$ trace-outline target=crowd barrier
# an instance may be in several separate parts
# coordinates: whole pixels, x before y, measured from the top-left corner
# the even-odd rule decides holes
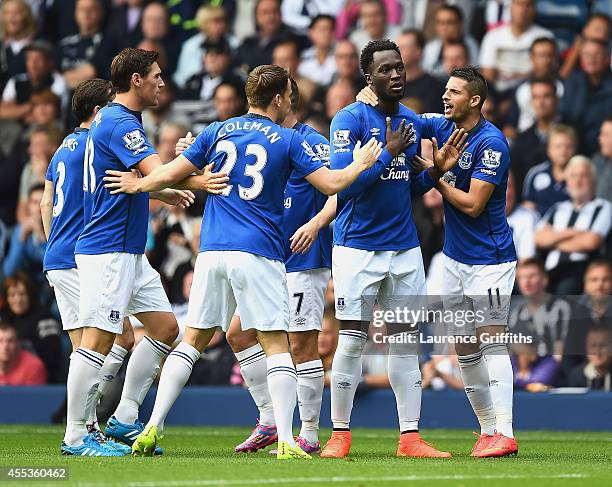
[[[529,393],[520,391],[515,393],[514,404],[514,424],[518,430],[612,431],[612,393],[599,392],[577,393]],[[165,424],[178,425],[219,426],[223,425],[252,426],[257,418],[257,411],[247,391],[239,387],[188,387],[182,393],[170,413]],[[0,423],[49,424],[52,413],[61,405],[65,397],[65,386],[47,386],[43,387],[0,387]],[[421,428],[468,428],[477,429],[477,424],[463,391],[423,391]],[[397,428],[397,416],[393,391],[381,389],[358,392],[350,425],[358,427]],[[325,390],[321,419],[321,427],[330,427],[330,393]],[[141,416],[144,420],[149,417],[153,404],[155,390],[151,390],[143,404]],[[296,425],[298,419],[296,407]]]

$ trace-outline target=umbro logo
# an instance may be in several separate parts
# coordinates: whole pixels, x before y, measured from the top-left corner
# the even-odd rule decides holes
[[[379,128],[375,127],[375,128],[370,129],[370,131],[373,137],[379,136],[381,132]]]
[[[466,387],[465,390],[466,394],[474,393],[475,389],[471,387]]]
[[[351,384],[347,382],[339,382],[337,385],[337,387],[343,389],[347,389],[351,387]]]

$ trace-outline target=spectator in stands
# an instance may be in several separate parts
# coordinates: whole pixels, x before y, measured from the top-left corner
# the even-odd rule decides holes
[[[17,212],[17,219],[20,223],[27,214],[26,206],[31,195],[31,188],[36,185],[44,184],[46,174],[49,163],[54,153],[61,143],[62,136],[62,132],[55,128],[41,126],[43,127],[36,127],[31,131],[29,139],[28,151],[29,159],[24,166],[20,177],[19,192],[20,190]]]
[[[299,32],[305,33],[308,29],[312,29],[312,24],[317,17],[324,16],[331,18],[335,18],[341,11],[346,2],[345,0],[283,0],[281,4],[281,9],[283,21],[290,27]]]
[[[612,362],[611,333],[609,328],[601,327],[597,327],[592,329],[588,332],[586,343],[587,359],[585,363],[574,368],[570,374],[569,378],[568,385],[572,387],[584,387],[595,390],[612,391]]]
[[[531,86],[534,80],[547,79],[554,83],[557,98],[561,99],[564,92],[563,82],[558,77],[558,59],[556,43],[553,39],[544,37],[536,39],[532,44],[530,48],[530,57],[532,69],[529,76],[529,79],[519,85],[516,91],[508,122],[515,130],[511,133],[506,132],[513,140],[516,136],[516,131],[524,131],[532,127],[535,122],[535,111]]]
[[[226,13],[223,8],[216,6],[206,5],[199,8],[196,15],[196,21],[200,32],[187,39],[182,45],[176,70],[173,76],[175,83],[182,88],[188,80],[199,71],[198,63],[193,62],[194,59],[202,59],[204,54],[203,46],[204,42],[217,43],[223,40],[227,41],[233,50],[237,47],[237,41],[235,37],[229,34],[229,31]]]
[[[552,278],[550,288],[553,293],[564,295],[578,294],[582,293],[583,276],[589,261],[602,252],[612,224],[612,204],[606,200],[595,197],[595,187],[596,175],[595,170],[589,159],[583,156],[575,156],[569,162],[565,170],[565,178],[567,182],[567,189],[571,200],[558,203],[551,207],[544,216],[539,224],[535,240],[537,248],[547,251],[546,268]]]
[[[441,55],[443,71],[441,78],[444,81],[448,80],[449,75],[454,69],[463,67],[469,65],[468,49],[466,45],[463,41],[451,41],[443,45]]]
[[[586,40],[593,40],[608,43],[612,35],[612,23],[609,17],[602,13],[594,13],[588,20],[584,26],[580,35],[575,36],[574,43],[566,55],[564,63],[560,70],[561,77],[565,79],[571,75],[574,70],[578,67],[582,43]]]
[[[256,34],[245,39],[240,46],[238,52],[239,63],[248,66],[248,71],[259,65],[272,63],[273,51],[277,44],[283,40],[295,40],[301,50],[308,42],[306,38],[298,35],[288,27],[282,23],[282,20],[279,0],[258,0],[255,10],[255,20],[257,32]]]
[[[286,68],[298,85],[300,96],[300,101],[297,112],[302,113],[305,107],[309,106],[315,94],[317,87],[315,83],[308,78],[299,74],[300,59],[298,42],[289,38],[280,42],[274,47],[272,59],[272,63]]]
[[[477,64],[478,58],[478,44],[474,38],[464,33],[463,13],[458,6],[446,4],[442,4],[435,13],[435,23],[436,37],[428,42],[425,46],[423,53],[423,68],[429,73],[438,77],[445,77],[449,72],[443,62],[443,52],[445,47],[451,43],[455,44],[460,42],[464,44],[468,52],[467,61],[463,66],[470,64]]]
[[[164,2],[157,0],[146,5],[143,10],[141,24],[142,40],[154,43],[158,43],[162,45],[166,56],[166,64],[163,68],[160,66],[165,77],[169,77],[175,72],[181,45],[179,37],[170,28],[168,8]]]
[[[224,39],[216,43],[208,42],[204,42],[204,57],[201,72],[192,76],[187,82],[181,98],[189,100],[200,100],[199,112],[194,123],[209,123],[215,119],[216,113],[213,101],[213,94],[215,89],[222,81],[227,80],[234,83],[243,85],[242,73],[232,66],[232,58],[229,44]]]
[[[354,0],[345,2],[344,8],[340,12],[337,17],[336,36],[337,40],[345,39],[351,32],[358,21],[362,21],[361,16],[361,6],[367,0]],[[395,26],[400,25],[402,14],[402,7],[401,3],[406,0],[381,0],[381,4],[383,5],[386,17],[386,23]]]
[[[550,356],[554,355],[560,357],[563,353],[564,345],[572,317],[572,310],[569,302],[561,297],[552,296],[546,291],[550,281],[543,264],[540,260],[533,258],[518,261],[516,275],[516,280],[520,294],[526,299],[518,306],[514,307],[511,311],[509,319],[509,330],[513,333],[522,333],[532,337],[537,346],[535,351],[538,356]]]
[[[224,81],[215,88],[213,95],[213,100],[216,113],[216,120],[223,121],[242,115],[246,112],[245,108],[246,100],[244,91],[242,85],[228,81]]]
[[[334,48],[334,39],[335,19],[328,15],[317,15],[312,21],[309,30],[309,38],[313,45],[302,53],[301,58],[301,62],[298,69],[298,74],[321,86],[327,86],[331,83],[336,71],[336,65],[333,52]]]
[[[548,161],[534,166],[528,171],[524,182],[523,193],[523,204],[529,208],[537,211],[542,216],[556,203],[570,199],[566,190],[565,169],[568,162],[576,152],[576,133],[573,128],[563,125],[555,125],[550,129],[547,148]]]
[[[105,37],[102,32],[104,16],[103,8],[99,0],[77,0],[74,16],[78,27],[78,33],[64,38],[59,42],[57,55],[58,63],[58,68],[62,73],[69,88],[73,90],[83,81],[97,76],[106,78],[110,77],[110,65],[113,53],[109,42],[105,42]]]
[[[585,272],[584,279],[584,294],[580,302],[587,307],[591,312],[591,316],[594,322],[601,325],[612,324],[612,263],[608,260],[603,258],[592,261],[588,266]]]
[[[384,4],[382,0],[362,0],[359,7],[359,18],[360,28],[356,29],[350,34],[349,38],[355,45],[359,53],[363,49],[368,42],[387,38],[392,39],[396,38],[400,31],[399,27],[391,25],[387,22],[387,16]]]
[[[549,356],[540,356],[537,352],[537,343],[527,344],[516,344],[512,345],[512,361],[514,372],[514,386],[518,389],[524,389],[530,392],[544,392],[557,383],[557,379],[560,369],[560,363],[556,358]]]
[[[561,101],[560,110],[563,121],[575,127],[580,135],[579,140],[580,152],[591,157],[598,149],[597,140],[601,124],[612,114],[612,71],[610,67],[610,43],[586,39],[581,43],[580,54],[580,69],[575,70],[567,79],[565,85],[566,94]]]
[[[141,33],[141,22],[144,5],[144,0],[123,0],[120,2],[113,3],[113,7],[107,20],[107,30],[104,34],[109,38],[117,41],[119,50],[125,47],[132,47],[137,45],[142,38]]]
[[[612,203],[612,115],[602,123],[599,134],[599,152],[593,156],[592,161],[596,169],[598,176],[596,193],[598,197],[606,199]]]
[[[22,219],[15,227],[10,242],[8,252],[2,264],[4,276],[11,276],[20,271],[36,275],[39,282],[43,281],[42,270],[42,265],[46,243],[39,207],[45,185],[41,183],[32,187],[29,192]]]
[[[399,47],[406,74],[405,95],[407,98],[419,100],[423,106],[423,112],[430,113],[439,113],[443,112],[442,97],[444,89],[444,84],[434,77],[424,71],[422,67],[423,51],[425,40],[423,35],[420,31],[412,29],[402,32],[398,37],[396,41]]]
[[[61,118],[61,99],[49,89],[32,94],[31,98],[32,110],[30,119],[28,121],[33,127],[54,127],[58,129],[62,129]]]
[[[42,385],[47,382],[47,376],[44,364],[37,356],[30,352],[21,348],[17,336],[17,331],[14,326],[4,321],[0,320],[0,386],[27,386]]]
[[[15,326],[19,340],[23,347],[35,353],[45,365],[49,383],[59,382],[63,379],[65,365],[60,334],[60,327],[58,323],[43,306],[39,305],[34,287],[27,275],[20,273],[6,279],[2,287],[2,295],[4,303],[3,314]]]
[[[335,82],[342,81],[347,81],[351,83],[356,91],[357,91],[366,86],[365,80],[360,72],[358,52],[354,44],[349,41],[339,41],[336,46],[334,57],[336,65],[336,74],[333,81]]]
[[[36,27],[32,12],[28,4],[25,0],[5,0],[2,4],[0,15],[0,31],[2,35],[0,42],[0,58],[2,61],[0,64],[0,90],[4,89],[5,85],[9,79],[19,74],[25,73],[25,55],[24,48],[29,45],[36,31]]]
[[[496,91],[503,97],[509,96],[514,88],[522,81],[526,79],[531,69],[531,62],[529,56],[529,50],[534,40],[541,37],[554,37],[551,32],[534,24],[535,14],[535,0],[512,0],[510,8],[510,24],[497,27],[489,31],[482,40],[480,54],[480,64],[483,75]]]
[[[506,214],[508,223],[512,231],[516,252],[518,260],[528,259],[536,256],[535,240],[535,231],[538,220],[538,216],[537,212],[525,206],[517,204],[517,191],[513,172],[509,170],[506,195]]]
[[[527,172],[533,167],[547,160],[547,146],[551,128],[558,120],[558,100],[555,85],[549,78],[533,78],[530,83],[531,102],[533,106],[534,117],[535,121],[531,127],[519,133],[511,147],[511,159],[518,195],[523,195],[523,185]]]
[[[46,89],[50,89],[64,101],[67,94],[67,86],[62,76],[54,70],[54,55],[52,46],[47,41],[34,41],[25,48],[26,66],[26,72],[14,76],[9,79],[3,91],[0,106],[0,119],[24,120],[32,110],[30,98],[33,93]]]
[[[352,84],[347,81],[337,81],[328,88],[326,97],[325,110],[327,118],[330,124],[335,114],[350,104],[355,102],[356,92]]]
[[[462,380],[456,353],[451,353],[444,355],[434,355],[431,359],[422,366],[422,385],[423,389],[430,388],[434,390],[454,389],[459,390],[465,388]]]

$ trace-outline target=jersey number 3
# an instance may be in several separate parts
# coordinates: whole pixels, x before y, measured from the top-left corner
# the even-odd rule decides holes
[[[244,175],[248,176],[253,179],[253,184],[249,187],[238,186],[238,193],[240,198],[244,200],[253,200],[262,192],[264,184],[264,180],[261,172],[264,168],[267,162],[267,152],[265,148],[258,144],[248,144],[246,148],[245,155],[254,155],[256,159],[255,164],[249,165],[245,165],[244,171]],[[217,152],[225,152],[227,155],[226,161],[219,170],[220,173],[225,173],[229,175],[237,161],[237,151],[236,146],[232,141],[226,140],[220,140],[216,146]],[[221,194],[228,197],[233,189],[233,185],[228,185]]]
[[[65,198],[63,189],[63,185],[65,181],[66,173],[65,165],[63,161],[58,163],[57,168],[57,173],[58,177],[55,186],[56,202],[52,209],[52,216],[57,217],[62,212],[64,204]]]

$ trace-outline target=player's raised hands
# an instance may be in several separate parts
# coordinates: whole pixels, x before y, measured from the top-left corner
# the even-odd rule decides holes
[[[392,131],[391,118],[387,116],[386,121],[386,149],[393,157],[397,157],[404,149],[413,143],[416,143],[416,133],[412,123],[406,125],[406,120],[403,118],[398,127],[395,131]]]
[[[374,106],[378,106],[378,97],[370,87],[366,86],[357,94],[356,101],[361,102],[368,105]]]
[[[191,132],[188,132],[186,136],[186,137],[179,138],[179,139],[175,147],[175,155],[178,156],[184,152],[189,146],[195,142],[195,137],[193,137]]]
[[[304,254],[310,249],[317,237],[320,229],[319,225],[312,219],[296,230],[296,231],[290,239],[290,248],[292,252]]]
[[[439,150],[436,138],[432,137],[434,166],[444,174],[451,169],[459,160],[462,154],[467,147],[467,142],[468,133],[462,128],[460,129],[455,129],[448,140],[443,147]]]
[[[377,141],[375,138],[371,138],[364,146],[361,146],[361,141],[357,141],[356,145],[353,151],[353,161],[366,167],[365,169],[372,167],[377,160],[382,152],[382,142]]]

